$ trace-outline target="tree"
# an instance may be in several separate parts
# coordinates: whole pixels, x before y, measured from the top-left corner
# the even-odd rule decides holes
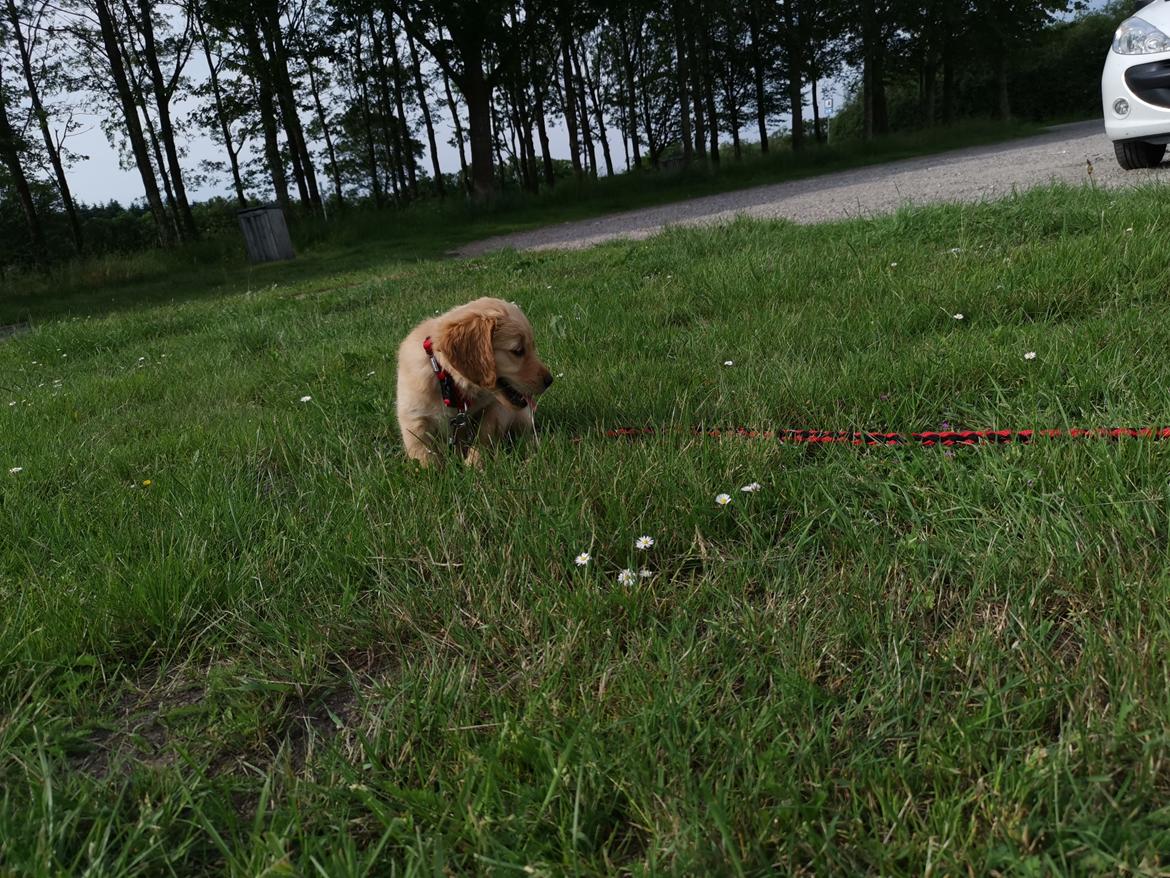
[[[473,188],[477,199],[489,198],[495,190],[492,132],[492,90],[512,62],[512,56],[525,43],[524,32],[535,26],[540,11],[532,8],[522,21],[514,22],[509,14],[514,4],[498,0],[397,0],[397,12],[411,36],[426,48],[463,95],[468,113]]]
[[[190,10],[195,32],[200,44],[208,69],[208,79],[204,91],[209,92],[212,99],[211,119],[221,138],[229,161],[231,177],[239,207],[246,207],[247,199],[241,173],[239,156],[243,144],[237,144],[232,132],[232,121],[244,115],[238,111],[232,115],[229,111],[229,96],[221,84],[221,76],[225,60],[223,56],[213,59],[213,40],[202,19],[198,3],[191,3]]]
[[[1054,13],[1067,10],[1069,6],[1068,0],[982,0],[974,10],[971,21],[974,38],[982,43],[983,53],[992,59],[996,86],[996,115],[1003,120],[1011,117],[1011,105],[1009,89],[1009,58],[1029,44],[1042,29],[1053,21]]]
[[[21,158],[21,143],[10,119],[8,107],[8,96],[4,81],[3,68],[0,65],[0,161],[2,161],[17,195],[29,235],[31,253],[34,261],[41,261],[46,251],[44,234]]]
[[[124,62],[119,37],[121,31],[107,0],[90,0],[98,21],[104,55],[115,92],[122,111],[126,132],[143,185],[148,205],[154,220],[160,241],[166,246],[174,242],[174,236],[161,197],[154,168],[152,164],[137,105]]]
[[[65,172],[61,151],[49,127],[49,115],[42,100],[41,91],[34,71],[33,56],[33,46],[25,31],[15,0],[6,0],[5,6],[13,40],[16,46],[33,114],[42,136],[46,154],[52,167],[59,195],[67,216],[75,250],[79,254],[84,251],[84,239],[77,210]]]
[[[199,237],[187,196],[183,173],[171,118],[170,103],[193,45],[190,13],[186,17],[184,32],[174,47],[175,64],[170,76],[164,76],[160,62],[159,44],[155,36],[155,10],[153,0],[137,0],[137,18],[133,16],[134,8],[127,4],[127,21],[135,25],[142,38],[142,62],[146,69],[159,120],[159,134],[166,157],[170,183],[173,188],[178,227],[182,238],[193,240]]]

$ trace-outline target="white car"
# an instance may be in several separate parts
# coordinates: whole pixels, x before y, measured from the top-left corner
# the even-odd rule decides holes
[[[1102,75],[1102,95],[1106,134],[1113,142],[1118,163],[1126,170],[1154,167],[1161,163],[1170,139],[1170,0],[1147,0],[1138,3],[1137,13],[1123,22],[1117,29]]]

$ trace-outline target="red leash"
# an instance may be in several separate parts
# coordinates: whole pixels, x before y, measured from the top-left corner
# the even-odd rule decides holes
[[[1030,444],[1038,440],[1055,439],[1100,439],[1117,440],[1125,438],[1163,440],[1170,439],[1170,427],[1134,428],[1101,428],[1058,430],[1040,430],[928,431],[905,434],[899,433],[860,431],[787,430],[761,431],[741,427],[730,429],[711,429],[693,428],[689,431],[660,431],[653,428],[620,428],[606,431],[607,438],[634,439],[677,432],[713,438],[763,439],[792,444],[820,445],[841,444],[855,446],[933,446]]]

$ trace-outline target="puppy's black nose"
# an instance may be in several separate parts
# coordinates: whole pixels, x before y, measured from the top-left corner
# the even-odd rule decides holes
[[[554,379],[550,372],[550,374],[546,375],[544,379],[544,384],[546,388],[547,388],[553,384]]]

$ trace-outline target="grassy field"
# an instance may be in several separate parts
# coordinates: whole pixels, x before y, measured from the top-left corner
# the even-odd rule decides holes
[[[246,264],[242,239],[236,230],[169,251],[159,250],[87,259],[55,266],[50,272],[0,274],[0,325],[94,314],[232,293],[243,288],[319,278],[325,283],[336,283],[339,273],[375,269],[391,259],[438,259],[460,245],[490,236],[729,191],[1012,139],[1043,131],[1042,125],[1023,122],[968,121],[951,127],[891,135],[868,143],[847,142],[811,147],[799,155],[781,147],[764,156],[751,149],[740,163],[726,157],[721,165],[628,174],[578,184],[562,180],[555,189],[536,196],[506,191],[489,204],[471,205],[453,197],[444,202],[424,200],[400,211],[351,210],[323,222],[300,218],[292,226],[300,260],[283,271],[270,265],[256,271]]]
[[[468,263],[386,257],[297,274],[296,266],[202,278],[217,295],[53,321],[0,347],[0,875],[836,874],[1164,874],[1170,866],[1170,446],[1154,442],[1069,442],[974,450],[807,448],[672,435],[630,444],[603,438],[605,427],[715,425],[908,429],[1170,424],[1170,281],[1163,193],[1049,189],[988,206],[943,207],[824,227],[745,222],[568,254],[501,254]],[[496,455],[479,474],[457,466],[422,474],[402,458],[393,419],[394,345],[416,320],[483,293],[520,302],[558,379],[539,410],[540,447]],[[623,568],[651,573],[621,585]]]

